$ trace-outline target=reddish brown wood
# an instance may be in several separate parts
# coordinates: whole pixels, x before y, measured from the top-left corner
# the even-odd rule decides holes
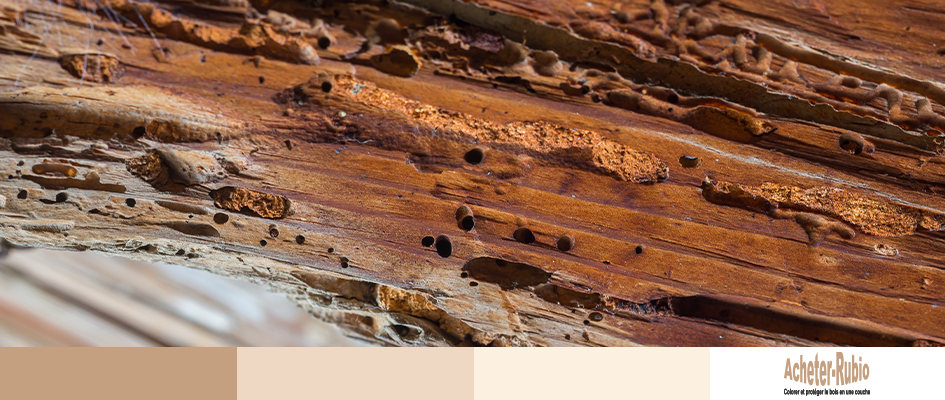
[[[245,279],[286,293],[308,311],[366,340],[395,345],[613,346],[618,345],[938,345],[945,341],[942,135],[945,125],[940,42],[945,9],[933,2],[856,2],[636,1],[608,4],[581,1],[411,0],[400,2],[137,2],[113,0],[107,6],[78,2],[60,9],[44,2],[14,3],[4,7],[0,111],[0,192],[5,198],[0,235],[18,245],[89,251],[189,266]],[[97,60],[120,60],[123,76],[77,66],[74,49],[89,44]]]

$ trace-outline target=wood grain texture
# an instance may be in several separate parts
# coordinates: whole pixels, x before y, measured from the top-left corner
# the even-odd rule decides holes
[[[192,267],[247,280],[287,294],[313,315],[339,325],[351,336],[387,345],[612,346],[940,345],[945,338],[943,140],[945,103],[938,27],[945,18],[934,3],[854,2],[631,1],[604,5],[579,1],[520,0],[365,2],[112,2],[58,8],[46,3],[14,3],[5,8],[4,31],[0,110],[0,192],[5,198],[0,234],[14,245],[98,252]],[[87,44],[120,61],[125,73],[90,83],[99,69],[77,68],[74,49]]]

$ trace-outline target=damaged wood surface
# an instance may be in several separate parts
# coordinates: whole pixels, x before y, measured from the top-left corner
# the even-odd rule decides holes
[[[10,245],[93,252],[192,267],[253,282],[285,294],[314,316],[338,325],[350,336],[384,345],[477,346],[765,346],[798,345],[919,346],[945,344],[945,161],[945,88],[942,84],[945,8],[933,1],[759,2],[728,0],[594,2],[529,0],[284,1],[195,0],[183,2],[5,1],[0,16],[0,234]]]

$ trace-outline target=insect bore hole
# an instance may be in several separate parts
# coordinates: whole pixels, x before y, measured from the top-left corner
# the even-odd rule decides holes
[[[562,236],[557,240],[556,246],[559,251],[566,252],[572,250],[575,244],[575,238],[569,234],[566,234]]]
[[[426,236],[422,238],[421,243],[423,247],[429,247],[433,245],[436,239],[432,236]]]
[[[452,243],[450,238],[444,235],[439,235],[435,240],[434,246],[439,256],[445,258],[450,257],[452,253]]]
[[[468,151],[464,156],[464,160],[468,163],[474,165],[478,164],[482,162],[484,158],[485,152],[482,148],[475,148]]]
[[[467,206],[463,205],[456,210],[455,215],[459,228],[466,231],[469,231],[473,229],[475,225],[475,219],[472,210]]]
[[[222,213],[216,213],[213,218],[214,222],[218,224],[224,224],[228,222],[229,218],[228,214]]]
[[[145,128],[146,127],[140,126],[134,128],[131,134],[132,137],[137,140],[144,136],[147,132]]]
[[[517,241],[524,244],[529,244],[534,243],[536,239],[535,236],[531,230],[527,228],[521,227],[513,232],[513,238]]]

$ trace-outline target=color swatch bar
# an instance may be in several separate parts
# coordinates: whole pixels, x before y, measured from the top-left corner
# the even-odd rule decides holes
[[[0,348],[0,399],[227,399],[252,400],[285,399],[403,399],[508,400],[536,399],[778,399],[814,396],[871,399],[941,399],[944,387],[938,360],[945,358],[944,348],[550,348],[80,348]]]

